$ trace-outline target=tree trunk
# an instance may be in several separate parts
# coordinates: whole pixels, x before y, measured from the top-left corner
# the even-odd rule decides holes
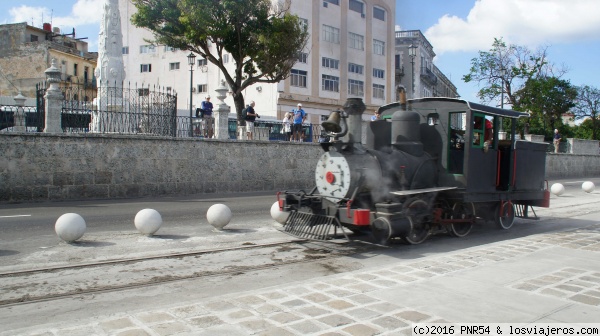
[[[233,97],[236,112],[237,120],[237,126],[245,126],[245,122],[242,117],[242,111],[245,107],[244,96],[240,93],[238,94],[234,94]]]

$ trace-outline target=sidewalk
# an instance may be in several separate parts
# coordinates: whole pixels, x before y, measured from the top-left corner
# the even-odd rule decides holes
[[[586,195],[570,188],[563,197],[552,197],[553,208],[536,210],[548,222],[568,222],[570,227],[511,239],[505,234],[503,240],[440,253],[418,247],[405,248],[406,258],[384,253],[372,256],[370,262],[362,261],[364,267],[357,270],[313,279],[249,290],[243,294],[218,295],[190,304],[167,302],[157,307],[142,307],[136,312],[93,317],[74,321],[50,321],[48,325],[1,332],[0,336],[17,335],[111,335],[126,336],[149,335],[277,335],[410,335],[413,323],[598,323],[600,314],[600,217],[596,211],[599,192]],[[590,205],[579,209],[579,219],[555,219],[547,217],[571,214],[584,198]],[[266,228],[259,236],[274,238],[281,233]],[[431,243],[441,246],[452,240],[445,238]]]

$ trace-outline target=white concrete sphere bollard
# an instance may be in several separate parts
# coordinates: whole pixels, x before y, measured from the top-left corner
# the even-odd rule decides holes
[[[562,195],[565,191],[565,189],[563,185],[559,183],[556,183],[551,186],[551,193],[557,196],[558,196]]]
[[[232,218],[232,213],[228,206],[221,204],[213,204],[208,210],[206,216],[209,223],[218,230],[222,230],[230,221]]]
[[[594,191],[595,189],[595,185],[594,183],[590,181],[587,181],[582,184],[582,188],[586,193],[590,193]]]
[[[66,213],[58,218],[55,224],[55,231],[59,237],[61,239],[69,243],[73,242],[77,240],[83,236],[86,230],[86,225],[85,221],[82,216],[74,213]]]
[[[289,216],[289,212],[285,212],[280,210],[278,201],[277,203],[276,201],[272,206],[270,210],[271,215],[274,220],[281,224],[285,224],[286,221]]]
[[[138,212],[135,217],[134,222],[135,226],[139,232],[147,236],[151,236],[160,229],[163,221],[161,216],[159,212],[153,209],[143,209]]]

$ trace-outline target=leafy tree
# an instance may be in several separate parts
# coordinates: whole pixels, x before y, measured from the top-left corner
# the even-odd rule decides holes
[[[569,112],[571,108],[575,106],[575,100],[577,96],[577,89],[571,85],[569,81],[559,79],[555,77],[537,77],[528,80],[523,88],[513,94],[515,99],[519,101],[519,107],[530,112],[531,116],[529,122],[539,127],[541,123],[543,134],[550,135],[555,127],[555,122],[562,123],[562,114]],[[550,129],[546,128],[549,122]]]
[[[309,37],[307,28],[298,17],[289,13],[290,0],[275,6],[268,0],[131,0],[137,9],[131,20],[134,25],[149,29],[154,34],[154,43],[191,51],[207,59],[221,70],[232,93],[239,125],[242,121],[241,114],[244,104],[243,90],[249,86],[258,83],[276,83],[286,78],[297,60],[298,53],[306,46]],[[235,67],[230,73],[223,60],[224,53],[230,53]]]
[[[469,73],[461,77],[465,83],[478,82],[480,89],[477,95],[483,102],[488,103],[499,98],[504,94],[504,104],[511,105],[513,109],[522,111],[518,98],[515,93],[523,88],[528,80],[543,77],[553,76],[556,71],[559,77],[564,74],[564,70],[554,68],[547,60],[547,46],[533,52],[524,46],[508,45],[501,39],[495,38],[490,51],[479,51],[479,57],[472,59]]]
[[[582,126],[586,125],[589,132],[588,136],[583,137],[587,139],[600,140],[600,132],[597,131],[600,125],[599,121],[600,113],[600,89],[586,85],[577,88],[578,93],[577,95],[575,108],[573,110],[577,120],[588,117],[581,125]]]

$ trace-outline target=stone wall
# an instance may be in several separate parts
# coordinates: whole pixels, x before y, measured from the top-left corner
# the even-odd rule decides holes
[[[550,179],[571,178],[600,177],[600,155],[565,154],[555,154],[554,153],[546,155],[546,178]]]
[[[311,189],[314,184],[314,167],[323,150],[317,144],[259,141],[210,140],[112,135],[42,134],[6,133],[0,135],[0,202],[118,198],[224,192],[272,191],[290,189]]]
[[[567,138],[567,145],[568,153],[575,154],[582,154],[595,155],[600,154],[599,149],[600,149],[598,140],[585,140],[581,139]]]
[[[228,193],[298,189],[310,190],[314,185],[314,169],[322,151],[319,144],[265,141],[206,140],[180,138],[90,134],[0,133],[0,202],[123,198],[204,193]],[[548,154],[546,160],[546,179],[600,177],[600,155]]]

